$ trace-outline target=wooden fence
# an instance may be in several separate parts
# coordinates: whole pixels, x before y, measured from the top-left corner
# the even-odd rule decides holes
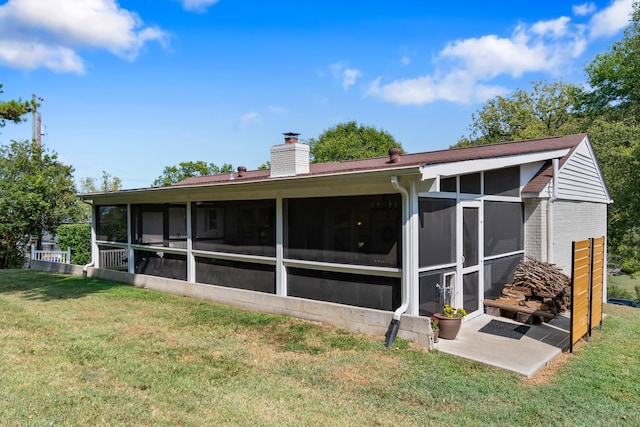
[[[597,325],[601,324],[602,318],[604,271],[604,252],[605,237],[599,237],[572,243],[572,290],[570,341],[570,349],[572,353],[574,344],[587,334],[591,335],[592,329]]]

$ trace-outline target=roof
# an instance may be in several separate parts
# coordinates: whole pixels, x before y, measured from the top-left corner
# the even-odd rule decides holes
[[[397,162],[391,162],[389,157],[384,157],[338,162],[320,163],[310,164],[309,174],[297,175],[295,177],[306,176],[318,176],[345,173],[352,173],[390,169],[391,170],[432,165],[521,155],[563,149],[573,149],[588,136],[584,133],[571,135],[513,142],[508,142],[477,146],[401,155]],[[211,184],[221,184],[227,182],[252,182],[271,179],[269,170],[245,171],[241,177],[238,172],[206,176],[200,176],[188,178],[173,185],[174,186],[195,186]],[[550,176],[541,174],[539,180],[548,182]]]

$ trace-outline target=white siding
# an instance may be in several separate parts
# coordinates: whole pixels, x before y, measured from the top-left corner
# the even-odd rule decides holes
[[[571,247],[572,241],[578,241],[593,237],[599,237],[606,236],[607,230],[607,205],[600,203],[592,203],[558,200],[553,204],[554,222],[553,232],[554,234],[554,263],[567,274],[570,275],[571,256]]]
[[[543,199],[524,199],[525,217],[525,255],[536,259],[546,261],[547,259],[547,219],[546,212],[547,200]]]
[[[562,199],[571,200],[597,201],[607,203],[609,198],[602,176],[594,155],[590,147],[585,141],[580,145],[560,169],[558,181],[558,198]]]

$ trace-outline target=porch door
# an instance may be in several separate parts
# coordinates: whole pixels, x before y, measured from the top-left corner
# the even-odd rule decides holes
[[[457,287],[454,299],[456,307],[462,306],[469,314],[480,314],[482,288],[481,284],[482,272],[482,265],[481,261],[483,252],[481,218],[481,203],[476,201],[460,201],[458,212],[458,257],[457,276],[462,279],[457,281]]]

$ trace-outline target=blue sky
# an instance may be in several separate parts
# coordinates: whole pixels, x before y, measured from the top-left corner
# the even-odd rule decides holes
[[[530,87],[530,81],[544,80],[583,83],[585,65],[622,37],[632,9],[632,0],[507,2],[497,0],[444,2],[411,0],[381,1],[292,1],[262,2],[238,0],[0,0],[0,81],[5,87],[0,99],[42,97],[43,144],[75,169],[75,178],[100,177],[103,170],[122,179],[124,188],[148,187],[168,165],[199,160],[254,169],[269,160],[270,146],[282,143],[282,132],[300,132],[302,141],[350,119],[391,133],[409,153],[447,148],[468,132],[471,116],[487,99]],[[0,144],[31,137],[31,122],[0,129]]]

